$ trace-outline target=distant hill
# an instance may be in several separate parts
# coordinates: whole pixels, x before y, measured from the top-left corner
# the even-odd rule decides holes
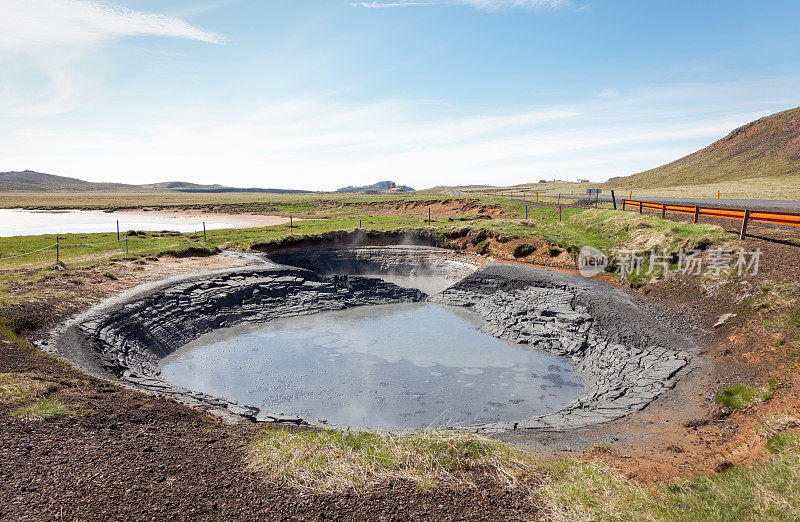
[[[178,181],[138,185],[102,182],[98,183],[67,177],[29,171],[0,173],[0,191],[9,192],[13,191],[38,192],[86,192],[91,191],[164,192],[209,193],[236,192],[257,193],[307,193],[311,191],[284,189],[240,188],[217,185],[204,185]]]
[[[357,186],[349,186],[337,189],[337,192],[353,192],[376,191],[382,192],[397,188],[403,191],[413,191],[414,189],[410,187],[402,185],[398,186],[394,181],[381,181],[371,185],[355,187]]]
[[[725,137],[701,150],[660,167],[612,181],[614,187],[651,188],[733,182],[761,178],[766,182],[785,182],[787,177],[800,174],[800,106],[759,119],[734,130]]]

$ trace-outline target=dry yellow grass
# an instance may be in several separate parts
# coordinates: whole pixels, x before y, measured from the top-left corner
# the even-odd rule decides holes
[[[447,431],[425,431],[409,436],[395,436],[366,432],[316,431],[291,432],[271,428],[251,446],[251,470],[273,481],[283,481],[300,488],[328,492],[356,489],[392,479],[412,480],[425,489],[440,484],[468,486],[476,476],[490,477],[510,487],[525,487],[532,501],[543,508],[542,517],[549,520],[715,520],[796,520],[800,512],[800,452],[796,434],[772,427],[775,455],[755,466],[735,466],[719,475],[670,482],[657,486],[647,487],[631,481],[601,462],[581,462],[570,458],[543,463],[504,443],[471,434]]]
[[[14,373],[2,373],[0,376],[0,402],[11,404],[25,402],[34,397],[46,394],[52,391],[56,388],[55,384],[46,380],[30,375]]]
[[[617,198],[658,197],[683,197],[714,198],[718,197],[730,199],[761,199],[800,200],[800,176],[793,175],[771,178],[747,178],[729,182],[718,182],[703,184],[687,184],[664,187],[651,187],[645,184],[629,185],[620,182],[596,183],[549,182],[545,184],[531,183],[497,188],[507,193],[515,191],[519,193],[524,191],[529,195],[536,193],[549,196],[561,194],[585,195],[587,189],[602,189],[604,195],[610,195],[610,191],[614,189]],[[463,189],[462,191],[466,195],[490,192],[494,189]]]
[[[448,430],[422,431],[408,437],[369,432],[314,430],[291,432],[278,429],[267,429],[264,435],[254,442],[251,451],[251,469],[264,473],[271,480],[284,480],[296,486],[317,491],[334,492],[397,479],[411,480],[422,487],[429,487],[437,483],[466,484],[477,475],[487,476],[509,485],[517,485],[522,477],[535,477],[534,461],[525,454],[505,444],[484,437]]]

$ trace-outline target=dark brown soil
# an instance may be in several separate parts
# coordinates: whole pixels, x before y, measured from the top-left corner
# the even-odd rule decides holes
[[[167,400],[138,393],[83,374],[37,350],[0,340],[0,373],[21,373],[55,383],[57,388],[44,397],[65,404],[68,415],[50,420],[17,420],[10,415],[20,404],[0,404],[0,520],[283,520],[287,519],[380,520],[494,520],[539,518],[539,507],[526,488],[510,488],[480,476],[473,477],[474,487],[441,485],[422,492],[411,481],[386,483],[343,494],[316,494],[284,484],[268,483],[260,473],[248,470],[248,443],[267,427],[250,425],[226,426],[214,417]],[[6,316],[35,313],[43,328],[103,296],[146,280],[189,269],[209,268],[230,263],[218,258],[152,262],[148,270],[138,270],[139,264],[119,264],[114,268],[120,279],[111,282],[91,268],[78,273],[84,281],[78,288],[65,277],[56,276],[31,288],[18,287],[20,292],[30,291],[33,305],[6,311]],[[85,297],[71,303],[78,293]]]
[[[787,311],[778,306],[767,311],[759,310],[750,298],[741,299],[742,286],[740,280],[709,287],[696,278],[680,277],[669,281],[646,285],[631,294],[642,302],[657,306],[660,315],[690,326],[690,332],[700,346],[704,364],[676,387],[639,413],[601,427],[587,436],[595,442],[613,442],[619,451],[614,455],[586,456],[591,460],[602,459],[628,476],[645,482],[659,482],[665,479],[718,472],[722,463],[744,464],[757,461],[766,457],[764,420],[787,416],[794,418],[800,415],[800,323],[785,321]],[[750,235],[740,245],[747,251],[762,250],[759,274],[748,281],[752,291],[800,281],[800,229],[753,224],[749,228]],[[781,384],[772,400],[752,405],[741,411],[731,411],[716,404],[712,398],[719,388],[735,384],[760,384],[773,377]],[[738,236],[740,222],[702,218],[700,222],[719,225],[733,236]],[[719,328],[713,328],[716,321],[725,313],[738,314]],[[692,216],[668,215],[676,220],[689,221]]]
[[[723,461],[745,464],[763,459],[767,454],[763,419],[800,416],[800,308],[793,323],[785,321],[787,310],[760,311],[751,297],[742,299],[742,281],[732,280],[711,284],[696,277],[674,277],[668,281],[648,283],[636,289],[625,287],[609,274],[601,274],[600,278],[627,291],[631,297],[692,338],[700,348],[701,364],[683,378],[674,389],[668,391],[642,411],[592,429],[560,433],[506,433],[497,437],[529,451],[545,456],[582,458],[586,460],[602,460],[630,478],[645,482],[660,482],[667,479],[717,473]],[[750,224],[747,238],[739,245],[747,251],[761,249],[761,261],[758,275],[748,279],[750,293],[758,294],[759,289],[800,282],[800,228]],[[529,238],[502,243],[491,238],[491,255],[496,261],[529,263],[574,273],[574,259],[566,252],[550,258],[547,243]],[[714,395],[720,388],[735,384],[760,384],[771,378],[779,380],[780,388],[771,400],[749,406],[743,411],[727,410],[714,402]],[[701,222],[720,226],[734,238],[738,238],[740,221],[701,218]],[[514,260],[513,249],[524,242],[536,246],[535,254]],[[720,328],[713,328],[720,316],[729,313],[737,314]],[[691,223],[692,216],[668,213],[667,218]],[[615,452],[598,452],[591,449],[603,444],[614,446]]]
[[[15,405],[0,404],[0,430],[3,450],[0,459],[0,520],[161,520],[384,519],[498,520],[512,518],[535,519],[538,508],[524,489],[512,490],[477,476],[475,488],[436,487],[428,491],[418,491],[413,483],[395,482],[345,494],[311,494],[285,485],[268,483],[258,474],[247,470],[247,442],[265,428],[254,426],[225,426],[216,419],[168,400],[147,396],[80,374],[46,356],[5,342],[0,349],[0,371],[34,373],[59,385],[48,397],[64,404],[71,414],[47,421],[18,420],[10,417]]]
[[[59,382],[53,397],[69,407],[71,415],[50,421],[20,421],[8,416],[16,405],[0,405],[0,520],[82,519],[318,519],[531,519],[545,516],[529,494],[477,478],[477,488],[450,488],[442,486],[423,492],[408,483],[385,484],[349,494],[321,495],[265,482],[261,476],[247,469],[246,443],[263,428],[221,425],[218,420],[170,401],[149,397],[80,374],[41,354],[4,343],[0,346],[0,373],[24,372]],[[546,435],[514,434],[503,438],[527,449],[549,455],[602,459],[626,475],[645,482],[717,472],[723,460],[736,464],[756,461],[766,454],[760,422],[775,415],[800,415],[800,379],[791,349],[800,354],[800,327],[789,325],[765,329],[763,313],[736,300],[734,283],[710,290],[689,277],[665,283],[647,284],[630,295],[661,313],[665,320],[686,325],[701,347],[704,363],[676,387],[642,411],[590,431]],[[212,268],[220,257],[163,261],[144,264],[122,263],[113,269],[120,279],[113,281],[101,277],[107,267],[85,269],[84,274],[56,275],[44,281],[17,283],[13,290],[31,302],[44,327],[103,297],[147,280],[163,277],[179,271]],[[745,249],[762,248],[762,269],[752,285],[772,285],[779,281],[800,281],[800,235],[797,230],[752,225]],[[725,384],[762,382],[776,376],[782,385],[773,399],[738,412],[725,411],[713,402],[713,394]],[[562,255],[545,259],[546,245],[523,239],[538,248],[530,261],[568,268]],[[511,258],[517,242],[492,241],[497,256]],[[610,443],[617,452],[583,451],[593,443]],[[719,329],[712,328],[719,315],[730,312],[739,314]],[[720,220],[716,222],[735,235],[738,223]]]

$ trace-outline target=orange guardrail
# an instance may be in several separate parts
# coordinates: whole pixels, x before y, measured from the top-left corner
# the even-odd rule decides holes
[[[622,211],[628,207],[632,207],[641,213],[644,209],[660,210],[663,218],[669,212],[688,214],[694,214],[694,222],[698,223],[698,218],[702,216],[742,221],[742,226],[740,237],[745,238],[747,225],[750,222],[790,226],[800,226],[800,213],[765,211],[753,211],[746,209],[734,209],[672,204],[628,199],[622,199]]]

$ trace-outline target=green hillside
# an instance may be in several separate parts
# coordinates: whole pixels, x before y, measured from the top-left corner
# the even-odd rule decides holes
[[[800,106],[762,118],[734,130],[724,138],[699,151],[662,166],[609,182],[615,187],[637,189],[698,185],[725,184],[758,179],[765,183],[782,185],[797,181],[800,174]]]

